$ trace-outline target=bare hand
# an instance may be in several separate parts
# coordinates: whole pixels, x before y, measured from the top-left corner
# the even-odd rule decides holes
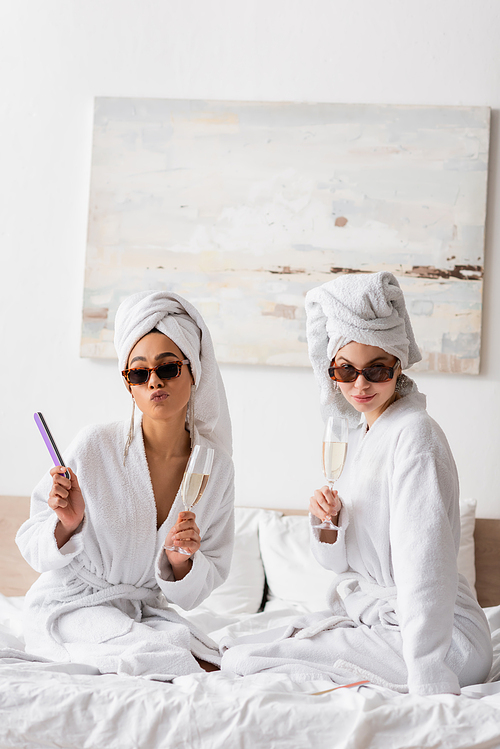
[[[81,523],[83,521],[85,509],[85,504],[76,474],[69,468],[59,466],[51,469],[50,474],[53,478],[53,482],[51,490],[49,494],[48,505],[57,515],[65,535],[72,535]],[[71,475],[69,480],[63,474],[67,469]]]
[[[177,552],[170,551],[165,548],[165,552],[170,563],[174,567],[186,562],[200,548],[201,542],[200,532],[195,521],[196,517],[193,512],[181,512],[178,516],[177,522],[170,530],[166,537],[164,546],[174,546],[181,547],[186,551],[188,551],[190,556]]]
[[[337,490],[331,490],[327,485],[320,489],[316,490],[310,499],[309,512],[322,521],[327,519],[332,520],[336,525],[335,521],[343,505],[339,499]]]

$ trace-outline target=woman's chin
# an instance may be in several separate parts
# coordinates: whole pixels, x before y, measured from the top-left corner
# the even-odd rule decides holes
[[[349,398],[349,401],[354,408],[359,412],[364,413],[369,412],[376,407],[376,396],[370,396],[372,397],[361,399],[353,398]]]

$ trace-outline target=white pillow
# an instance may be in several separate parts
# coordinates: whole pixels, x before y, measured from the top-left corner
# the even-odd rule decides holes
[[[262,511],[259,522],[260,551],[269,588],[269,598],[276,607],[277,600],[300,605],[305,611],[319,611],[326,608],[326,594],[335,576],[333,572],[325,569],[315,560],[310,549],[308,516],[286,516],[274,511]],[[458,571],[466,577],[475,594],[474,530],[476,501],[472,499],[460,501],[461,540],[458,557]]]
[[[235,543],[230,571],[227,580],[209,596],[203,603],[203,607],[219,615],[252,614],[258,612],[262,602],[265,580],[264,570],[260,554],[258,535],[259,519],[264,510],[259,509],[235,507]]]
[[[269,600],[278,599],[300,605],[306,611],[320,611],[326,609],[326,594],[335,577],[335,573],[322,567],[315,559],[310,549],[309,530],[309,516],[286,516],[274,511],[267,511],[260,517],[259,528],[260,549],[269,588]]]
[[[458,571],[465,576],[474,594],[476,594],[475,585],[476,574],[475,569],[475,557],[474,534],[476,506],[477,504],[476,500],[469,498],[460,501],[460,511],[461,537],[458,558]]]

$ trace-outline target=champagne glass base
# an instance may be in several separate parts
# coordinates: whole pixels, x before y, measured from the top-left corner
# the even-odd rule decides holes
[[[164,546],[163,548],[166,550],[173,551],[187,556],[191,556],[192,552],[186,550],[181,547],[173,546]]]
[[[340,530],[340,528],[334,524],[333,523],[333,522],[329,520],[325,520],[319,525],[314,527],[317,529],[326,530],[332,530],[336,531]]]

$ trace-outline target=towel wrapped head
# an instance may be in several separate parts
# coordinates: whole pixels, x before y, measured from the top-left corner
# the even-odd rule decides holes
[[[369,274],[346,274],[309,291],[305,301],[309,355],[320,389],[321,406],[324,417],[333,413],[346,416],[352,425],[359,423],[360,416],[333,387],[327,369],[339,350],[350,342],[354,342],[378,347],[398,358],[403,370],[421,360],[406,307],[403,293],[395,276],[391,272],[383,271]],[[414,383],[408,377],[404,381],[408,391],[414,388]]]
[[[138,341],[155,329],[162,333],[175,343],[189,361],[194,384],[190,408],[194,417],[194,425],[190,425],[192,441],[196,441],[196,436],[200,435],[217,444],[230,454],[232,449],[231,426],[225,391],[209,331],[201,315],[193,305],[182,297],[172,292],[162,291],[142,291],[128,297],[120,305],[115,316],[115,333],[114,342],[118,357],[120,374],[126,367],[130,353]]]

